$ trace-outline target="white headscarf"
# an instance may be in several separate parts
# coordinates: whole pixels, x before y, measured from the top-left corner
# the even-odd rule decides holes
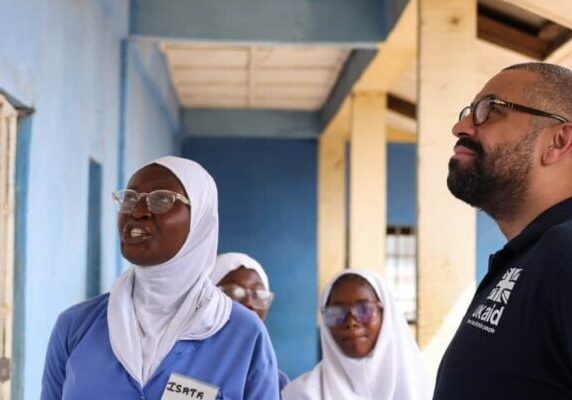
[[[108,307],[108,322],[111,346],[115,355],[131,376],[143,386],[150,378],[178,340],[200,340],[210,337],[220,330],[229,319],[232,303],[228,297],[215,287],[209,279],[209,275],[214,266],[218,242],[218,211],[217,190],[214,180],[198,163],[178,157],[168,156],[156,160],[149,164],[158,164],[167,168],[177,177],[184,187],[191,204],[190,231],[182,247],[173,258],[159,265],[143,267],[135,265],[120,276],[111,289]]]
[[[247,269],[254,270],[259,276],[265,289],[269,291],[270,290],[268,277],[263,268],[258,262],[249,256],[243,253],[234,253],[224,253],[217,256],[215,266],[210,276],[212,282],[216,285],[229,273],[243,266]]]
[[[367,280],[374,290],[384,307],[384,314],[381,330],[374,349],[365,358],[351,358],[344,355],[335,342],[327,326],[320,320],[320,326],[323,360],[311,371],[304,374],[286,386],[282,392],[282,400],[413,400],[430,399],[432,395],[430,381],[424,367],[420,352],[405,319],[398,309],[386,285],[379,276],[369,271],[350,269],[337,275],[325,289],[320,299],[320,308],[325,306],[334,282],[343,275],[352,274],[358,275]]]

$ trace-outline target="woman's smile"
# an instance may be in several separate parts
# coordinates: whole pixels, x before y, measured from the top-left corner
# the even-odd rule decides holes
[[[121,239],[122,243],[129,245],[134,245],[146,242],[153,239],[154,235],[149,228],[140,224],[131,223],[127,223],[124,227],[122,232]]]

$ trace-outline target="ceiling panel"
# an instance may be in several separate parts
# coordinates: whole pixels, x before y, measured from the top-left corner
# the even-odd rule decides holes
[[[197,69],[177,70],[173,71],[172,77],[173,81],[176,86],[196,83],[197,84],[201,83],[208,84],[246,84],[248,77],[248,73],[246,69],[216,69]]]
[[[221,98],[222,97],[212,98],[208,98],[202,97],[198,98],[194,98],[190,96],[181,96],[181,105],[185,108],[246,108],[247,102],[246,97],[233,98],[229,97]]]
[[[297,110],[302,111],[310,109],[315,109],[319,108],[321,103],[323,102],[322,99],[309,99],[287,98],[257,98],[252,100],[252,108],[269,109],[280,109]]]
[[[182,105],[186,107],[214,108],[221,107],[289,109],[311,111],[320,109],[328,97],[350,53],[348,49],[314,47],[270,47],[235,45],[213,45],[163,42],[161,47],[166,55],[173,83]]]
[[[207,98],[224,97],[233,97],[231,98],[241,97],[245,98],[247,95],[247,89],[245,86],[235,85],[204,85],[188,85],[181,88],[179,92],[181,96],[189,96],[195,98],[199,98],[203,97]]]
[[[194,49],[175,47],[176,48],[167,47],[166,53],[169,64],[175,69],[185,69],[203,67],[215,67],[238,68],[243,68],[247,66],[249,59],[249,54],[247,49],[239,48],[207,48],[201,47]]]
[[[278,68],[274,68],[272,69],[259,69],[254,77],[257,84],[262,85],[267,84],[271,85],[286,84],[328,85],[334,77],[337,77],[338,72],[337,68],[320,68],[306,69]]]
[[[254,57],[254,61],[256,65],[262,68],[282,68],[286,67],[299,68],[306,68],[310,69],[317,68],[329,68],[337,66],[347,58],[348,50],[342,50],[334,48],[268,48],[264,49],[258,49]]]
[[[319,86],[287,85],[269,85],[267,86],[259,86],[254,89],[252,93],[253,97],[290,98],[298,98],[302,99],[307,98],[323,98],[323,88]]]

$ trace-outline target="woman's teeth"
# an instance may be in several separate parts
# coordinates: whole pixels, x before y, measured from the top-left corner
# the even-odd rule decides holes
[[[130,237],[135,238],[145,236],[146,232],[143,230],[139,228],[132,228],[129,233]]]

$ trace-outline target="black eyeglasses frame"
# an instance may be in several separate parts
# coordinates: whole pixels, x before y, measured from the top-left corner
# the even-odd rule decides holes
[[[555,119],[562,123],[570,122],[569,120],[559,115],[547,112],[526,106],[519,104],[506,101],[491,95],[492,96],[486,96],[475,103],[463,108],[459,114],[459,121],[471,114],[474,126],[479,126],[485,123],[488,119],[492,107],[490,105],[487,114],[481,121],[477,120],[477,113],[475,111],[483,101],[487,101],[492,105],[496,105],[506,107],[521,112],[533,115]]]

